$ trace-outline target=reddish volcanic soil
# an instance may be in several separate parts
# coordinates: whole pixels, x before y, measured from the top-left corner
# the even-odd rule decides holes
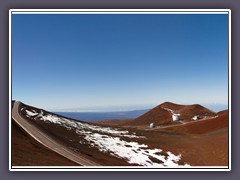
[[[28,136],[13,120],[12,123],[12,165],[15,166],[79,166],[76,163],[69,160],[49,149],[40,144],[36,141]]]
[[[173,110],[175,111],[181,109],[185,107],[185,105],[181,105],[170,102],[165,102],[161,104],[160,103],[159,107],[172,109]]]
[[[194,121],[190,123],[180,126],[179,126],[164,128],[170,131],[177,132],[195,134],[200,134],[210,132],[227,127],[228,127],[228,111],[226,110],[217,114],[217,116],[215,117],[204,120],[200,120]]]
[[[51,136],[53,138],[64,146],[78,153],[82,156],[87,158],[99,164],[109,166],[125,166],[129,165],[125,160],[112,156],[108,153],[104,153],[100,152],[98,148],[93,147],[89,146],[90,145],[86,143],[82,144],[78,142],[82,141],[86,141],[82,137],[76,134],[75,131],[71,130],[66,130],[66,128],[50,123],[46,123],[42,121],[38,120],[34,121],[30,119],[29,119],[23,114],[22,114],[29,122],[37,127],[37,128]],[[26,105],[22,104],[21,103],[20,108],[27,107],[33,109],[37,111],[40,111],[40,109]],[[17,158],[16,157],[13,153],[13,159]],[[17,146],[16,151],[22,147],[18,147]],[[57,115],[55,116],[62,117],[64,116]],[[80,122],[79,121],[73,120],[72,118],[72,121]],[[43,110],[42,111],[46,113],[47,111]],[[48,166],[50,165],[49,163]]]
[[[194,166],[227,166],[228,164],[228,110],[225,110],[218,113],[215,113],[200,105],[179,105],[167,102],[156,107],[145,114],[133,120],[119,122],[105,121],[104,125],[110,125],[123,126],[127,128],[133,128],[140,131],[147,137],[148,141],[147,143],[153,146],[168,150],[176,154],[181,153],[184,161],[189,163]],[[178,123],[171,120],[171,113],[162,108],[168,108],[178,113],[187,120],[185,124]],[[149,128],[150,122],[154,122],[158,125],[162,124],[162,127],[177,124],[180,126],[161,128]],[[199,115],[203,118],[195,121],[190,119],[195,115]],[[103,124],[103,122],[97,122],[95,123]]]
[[[165,150],[169,150],[175,154],[181,154],[183,162],[187,162],[193,166],[228,166],[228,128],[222,128],[222,129],[208,133],[197,135],[184,134],[180,134],[163,130],[156,130],[148,132],[146,131],[145,135],[150,139],[151,139],[149,143],[152,143],[153,146],[161,148]]]
[[[227,166],[228,164],[228,130],[227,128],[223,128],[223,129],[209,133],[204,134],[196,136],[188,136],[188,138],[184,139],[179,139],[179,140],[178,144],[171,148],[172,152],[181,152],[182,156],[183,156],[185,161],[187,162],[191,162],[192,167],[193,166]]]
[[[156,107],[139,117],[135,119],[127,121],[120,121],[117,123],[113,121],[112,122],[113,124],[124,126],[124,125],[129,126],[144,126],[148,125],[153,122],[154,123],[159,126],[159,125],[163,125],[178,124],[178,122],[173,122],[172,119],[172,112],[174,112],[174,114],[179,114],[182,116],[180,117],[182,121],[191,121],[192,117],[196,116],[197,115],[202,118],[205,117],[211,117],[216,115],[216,113],[202,106],[197,104],[191,105],[181,105],[168,102],[166,102]],[[102,123],[100,122],[96,122],[100,124]],[[109,121],[110,123],[111,124],[111,121]]]
[[[170,122],[171,122],[172,116],[171,112],[168,111],[164,109],[160,106],[158,106],[156,107],[139,117],[135,119],[130,122],[129,122],[126,124],[132,126],[137,125],[148,125],[152,122],[153,122],[157,125],[166,124]]]
[[[100,124],[104,126],[115,126],[123,130],[127,130],[130,132],[134,132],[140,136],[146,137],[135,140],[141,144],[147,144],[149,148],[158,148],[163,150],[163,154],[169,151],[177,155],[181,154],[180,164],[188,163],[192,166],[228,166],[228,110],[215,113],[199,105],[179,105],[167,102],[154,108],[143,115],[135,119],[98,121],[94,124]],[[63,165],[67,166],[76,165],[75,163],[70,161],[40,145],[23,133],[24,132],[13,123],[12,132],[12,155],[13,165]],[[112,156],[108,153],[101,153],[96,147],[91,147],[87,144],[79,144],[79,141],[84,141],[83,137],[77,135],[71,130],[67,131],[62,127],[49,123],[45,123],[41,121],[28,119],[28,121],[34,124],[55,138],[62,141],[65,146],[75,150],[80,153],[89,157],[103,165],[112,166],[130,166],[127,162],[122,159]],[[186,121],[182,120],[183,124],[179,122],[172,122],[172,112],[163,108],[170,109],[177,113],[180,113],[184,118],[188,118]],[[188,120],[195,115],[201,115],[203,119],[195,120]],[[162,127],[149,128],[149,123],[154,122]],[[176,124],[180,126],[169,127],[165,127]],[[31,107],[31,109],[39,110],[39,109]],[[126,139],[124,136],[122,139]]]
[[[187,120],[191,120],[192,117],[196,115],[201,116],[199,117],[208,116],[215,116],[216,114],[216,113],[200,105],[196,104],[194,105],[188,105],[182,108],[177,110],[176,113],[177,113],[181,114],[181,118]]]

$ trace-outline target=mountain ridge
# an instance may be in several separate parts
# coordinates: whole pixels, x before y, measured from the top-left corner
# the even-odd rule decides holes
[[[175,114],[179,114],[182,121],[190,121],[194,116],[198,116],[202,118],[205,117],[211,117],[216,115],[216,113],[211,110],[210,110],[199,104],[185,105],[177,104],[170,102],[165,102],[155,107],[144,114],[136,118],[130,122],[130,125],[147,125],[151,123],[155,123],[157,125],[161,125],[168,124],[173,122],[172,115]]]

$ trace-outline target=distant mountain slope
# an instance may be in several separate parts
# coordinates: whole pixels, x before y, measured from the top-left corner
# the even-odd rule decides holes
[[[167,110],[166,110],[160,106],[157,106],[146,113],[133,120],[130,122],[128,123],[131,125],[148,125],[153,122],[154,123],[157,125],[160,125],[166,123],[171,122],[172,113]]]
[[[202,106],[197,104],[191,105],[183,105],[175,104],[170,102],[166,102],[157,106],[151,110],[139,117],[129,122],[129,125],[148,125],[153,122],[157,125],[160,125],[172,123],[172,114],[180,114],[180,119],[183,121],[187,121],[191,120],[192,117],[197,115],[203,117],[207,116],[211,117],[216,115],[216,113]]]
[[[220,111],[216,114],[219,116],[224,116],[228,115],[229,111],[227,110],[224,110]]]
[[[169,102],[165,102],[161,104],[158,106],[162,108],[166,108],[170,109],[174,111],[176,111],[185,107],[187,105],[174,104],[176,103]]]
[[[217,130],[225,128],[228,128],[228,122],[229,124],[228,117],[229,113],[227,109],[216,114],[216,116],[205,120],[200,120],[193,123],[189,123],[184,125],[185,126],[170,127],[165,129],[170,130],[176,132],[188,133],[193,134],[199,134],[216,131]]]
[[[181,115],[182,119],[189,120],[194,116],[196,115],[204,117],[205,116],[215,116],[216,114],[216,113],[198,104],[193,104],[195,105],[187,105],[183,107],[182,108],[177,110],[176,113],[182,114]]]
[[[199,120],[194,120],[187,122],[182,121],[176,124],[172,123],[172,113],[196,110],[201,110],[208,114],[208,112],[204,107],[196,105],[179,105],[167,102],[160,105],[149,111],[144,115],[136,119],[123,120],[122,123],[127,123],[116,127],[107,126],[109,120],[104,126],[78,121],[58,115],[30,106],[21,103],[17,109],[14,105],[14,111],[18,110],[21,115],[26,121],[39,128],[41,131],[62,144],[64,148],[67,148],[75,152],[77,156],[83,156],[100,163],[104,166],[145,166],[172,167],[207,166],[228,166],[228,139],[229,135],[228,126],[228,110],[217,113],[213,116],[207,116]],[[75,164],[70,161],[66,161],[52,151],[40,145],[13,122],[12,125],[12,165],[40,165],[63,165],[70,166]],[[138,124],[137,119],[140,123],[149,125],[145,118],[149,118],[158,117],[163,124],[167,117],[169,120],[168,125],[151,128],[147,126],[126,125],[132,122]],[[13,116],[15,122],[17,116]],[[113,123],[118,120],[112,120]]]
[[[148,138],[142,134],[144,132],[135,131],[131,129],[110,127],[94,125],[90,123],[78,121],[51,113],[34,107],[28,106],[20,102],[16,102],[13,109],[14,109],[13,117],[14,121],[21,124],[21,127],[25,128],[28,133],[32,135],[35,134],[33,137],[41,142],[42,140],[44,145],[61,154],[62,150],[64,150],[63,156],[73,158],[72,154],[76,158],[86,159],[89,161],[93,161],[99,165],[112,166],[127,166],[131,165],[134,166],[138,165],[145,166],[155,166],[164,167],[172,166],[177,167],[190,166],[178,155],[173,154],[168,150],[156,149],[152,144],[148,146]],[[33,129],[36,133],[32,132]],[[141,158],[134,158],[139,157]]]

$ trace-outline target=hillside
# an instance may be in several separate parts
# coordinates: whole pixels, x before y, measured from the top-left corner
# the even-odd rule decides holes
[[[16,166],[20,166],[24,165],[29,166],[55,165],[60,166],[73,166],[77,164],[67,159],[72,154],[76,157],[86,158],[97,163],[99,167],[104,166],[145,166],[150,167],[152,166],[161,168],[170,167],[209,166],[228,166],[228,110],[216,113],[212,116],[212,112],[205,109],[204,107],[196,105],[179,105],[171,103],[164,103],[149,111],[145,114],[135,119],[123,120],[121,124],[117,123],[117,127],[109,126],[108,123],[113,124],[120,120],[106,121],[105,125],[99,125],[78,121],[68,118],[37,108],[23,104],[15,101],[13,108],[15,113],[19,113],[21,117],[13,115],[14,119],[12,123],[12,165]],[[50,140],[54,144],[60,143],[61,147],[56,149],[66,149],[72,152],[66,156],[62,156],[50,149],[39,143],[34,139],[24,130],[15,124],[16,117],[18,117],[28,124],[35,127]],[[176,112],[193,113],[203,113],[204,117],[202,119],[185,121],[181,120],[177,123],[172,122],[171,115]],[[164,125],[153,128],[149,128],[148,121],[157,118]]]
[[[175,114],[179,114],[180,116],[180,120],[184,122],[187,121],[191,121],[194,116],[199,116],[199,118],[201,118],[212,117],[216,115],[216,113],[202,106],[197,104],[191,105],[183,105],[175,104],[170,102],[166,102],[157,106],[151,110],[139,117],[133,120],[128,122],[129,123],[128,125],[141,125],[145,126],[148,125],[153,122],[157,125],[165,125],[174,123],[178,123],[177,121],[173,122],[172,115]]]
[[[229,114],[228,110],[225,110],[218,113],[214,117],[203,120],[194,121],[194,122],[186,124],[183,126],[168,127],[164,129],[166,129],[175,132],[187,133],[194,134],[201,134],[209,132],[212,132],[223,128],[227,128],[229,123],[228,118]]]
[[[19,123],[27,129],[27,132],[31,132],[35,139],[40,140],[43,144],[48,146],[60,154],[64,151],[64,156],[70,158],[74,157],[78,159],[84,159],[84,161],[90,161],[95,163],[99,166],[139,166],[178,167],[182,167],[189,166],[179,154],[174,154],[169,150],[155,149],[156,145],[147,142],[148,137],[144,135],[144,133],[140,131],[123,128],[117,128],[94,125],[89,123],[78,121],[51,113],[34,107],[28,106],[20,102],[16,102],[13,108],[14,112],[13,120]],[[18,156],[13,155],[13,162]],[[33,157],[35,152],[31,152]]]
[[[164,109],[160,106],[157,106],[146,113],[135,119],[131,121],[130,121],[128,125],[148,125],[153,122],[154,123],[157,125],[165,124],[171,122],[171,118],[172,116],[171,112],[168,111]]]
[[[77,166],[79,165],[75,163],[47,148],[40,144],[29,136],[13,121],[12,122],[12,165],[15,166]]]

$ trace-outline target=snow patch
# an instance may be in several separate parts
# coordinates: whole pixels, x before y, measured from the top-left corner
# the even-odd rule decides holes
[[[84,138],[90,142],[92,146],[97,146],[101,152],[109,152],[113,155],[122,158],[126,159],[128,163],[132,164],[136,164],[144,166],[170,167],[180,167],[179,163],[177,162],[181,159],[181,155],[176,156],[170,152],[167,152],[168,156],[160,155],[158,154],[162,152],[162,150],[160,149],[152,149],[148,148],[148,146],[144,144],[140,144],[137,142],[129,142],[122,140],[118,137],[112,137],[95,133],[94,134],[90,133],[85,133],[86,137]],[[153,158],[160,162],[157,162],[159,163],[154,162],[151,158]],[[184,166],[190,166],[186,164],[187,165],[181,165]]]
[[[31,111],[27,110],[25,110],[28,116],[35,116],[39,113],[35,113]]]
[[[137,136],[133,133],[134,134],[129,134],[129,131],[125,131],[117,129],[107,127],[103,127],[95,125],[92,125],[85,123],[78,122],[79,127],[81,127],[85,129],[90,129],[88,130],[96,131],[102,133],[106,133],[111,134],[117,136],[122,136],[132,138],[139,138],[139,136]]]
[[[60,122],[58,117],[51,115],[45,115],[47,116],[42,116],[42,120],[45,121],[47,121],[58,124],[61,124],[61,122]]]
[[[41,112],[38,116],[34,118],[35,120],[38,118],[41,120],[57,124],[60,124],[65,127],[69,130],[74,129],[83,129],[90,130],[94,132],[105,133],[110,134],[114,136],[119,136],[131,138],[143,138],[142,136],[138,136],[134,134],[136,133],[131,133],[128,131],[120,130],[116,128],[103,127],[95,125],[92,125],[87,123],[75,122],[65,118],[61,118],[50,114],[44,115],[43,111],[41,111]]]
[[[167,152],[167,155],[161,155],[162,150],[155,148],[150,148],[145,144],[141,144],[135,141],[134,142],[134,138],[144,138],[141,136],[139,136],[126,130],[122,130],[117,128],[103,127],[86,123],[78,122],[70,120],[69,119],[55,116],[56,115],[47,114],[42,111],[38,114],[39,113],[35,113],[26,110],[27,114],[32,116],[39,115],[33,119],[37,119],[48,122],[54,123],[60,125],[64,127],[68,130],[74,130],[78,135],[83,137],[85,141],[80,141],[79,143],[87,144],[92,147],[98,148],[102,152],[107,152],[116,157],[125,159],[128,163],[136,165],[145,166],[168,167],[185,167],[189,166],[188,164],[182,165],[177,164],[181,158],[181,155],[175,155],[171,152]],[[128,141],[122,139],[122,137],[132,138]]]

